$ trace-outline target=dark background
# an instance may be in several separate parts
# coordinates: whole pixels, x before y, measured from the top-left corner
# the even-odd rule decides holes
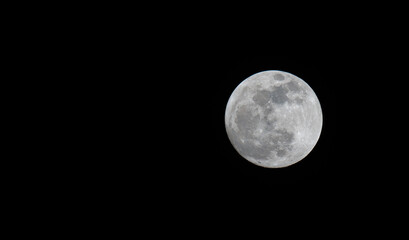
[[[257,42],[231,44],[235,41],[212,40],[204,44],[205,38],[200,41],[153,42],[149,50],[143,44],[135,46],[132,41],[115,45],[112,50],[102,51],[94,44],[95,50],[88,50],[83,60],[70,63],[71,69],[80,69],[78,73],[71,70],[67,81],[75,91],[67,91],[72,114],[63,111],[61,128],[67,133],[66,144],[54,143],[57,147],[50,151],[50,157],[62,155],[62,161],[44,162],[43,169],[58,169],[51,172],[52,177],[62,181],[51,181],[47,175],[41,175],[45,183],[53,185],[57,197],[71,204],[66,209],[74,211],[85,209],[90,216],[105,220],[111,216],[120,217],[119,223],[131,224],[133,218],[143,221],[142,228],[163,226],[170,232],[178,232],[187,228],[206,233],[206,226],[211,226],[211,232],[228,226],[249,228],[274,224],[290,228],[294,222],[313,230],[318,225],[342,233],[345,217],[350,229],[362,229],[361,222],[385,223],[378,216],[401,211],[406,180],[404,159],[397,151],[400,142],[396,128],[403,119],[400,103],[403,95],[397,94],[403,86],[397,72],[403,64],[394,57],[399,51],[388,45],[375,51],[369,37],[357,40],[328,42],[305,41],[302,45],[292,41],[284,43],[270,42],[257,48]],[[290,72],[307,82],[316,93],[323,111],[323,128],[317,145],[305,159],[289,167],[278,169],[269,169],[256,166],[240,156],[229,142],[224,125],[224,114],[227,101],[237,85],[251,75],[264,70],[280,70]]]
[[[271,20],[271,28],[243,24],[247,22],[215,21],[210,24],[200,18],[191,26],[184,17],[170,22],[159,21],[149,25],[137,22],[138,29],[125,24],[127,16],[119,24],[111,24],[110,18],[94,27],[85,25],[77,30],[77,34],[54,34],[56,41],[48,41],[52,53],[44,56],[53,71],[45,71],[49,79],[64,78],[61,82],[51,81],[55,91],[49,91],[56,98],[62,98],[61,102],[53,101],[53,108],[60,112],[49,119],[75,140],[52,149],[66,149],[67,158],[74,158],[75,174],[91,180],[89,185],[102,190],[106,187],[117,193],[126,193],[128,189],[139,189],[163,196],[169,194],[178,199],[193,195],[217,198],[221,195],[228,198],[245,199],[257,196],[261,199],[278,199],[277,196],[299,199],[292,194],[347,196],[381,188],[391,182],[394,187],[403,175],[395,174],[398,168],[385,162],[400,163],[390,145],[399,143],[392,129],[402,117],[402,109],[397,106],[404,101],[399,93],[404,84],[397,70],[404,69],[406,55],[402,46],[403,38],[399,31],[381,25],[381,20],[368,25],[365,19],[355,25],[353,21],[347,24],[341,18],[335,17],[328,26],[322,17],[304,25],[302,17],[286,24]],[[296,75],[308,83],[318,96],[323,112],[323,127],[320,139],[311,153],[301,162],[283,169],[266,169],[251,164],[236,152],[228,140],[224,125],[224,111],[229,97],[237,85],[251,75],[264,70],[282,70]],[[56,61],[61,55],[65,61]]]
[[[327,219],[370,217],[390,210],[391,203],[401,202],[405,179],[404,168],[399,167],[403,162],[396,149],[400,141],[393,126],[397,125],[403,108],[397,107],[403,95],[397,94],[402,86],[396,70],[401,68],[395,54],[399,53],[390,42],[379,47],[381,42],[370,36],[365,38],[352,38],[334,31],[322,36],[312,37],[310,32],[301,32],[296,36],[284,34],[283,41],[274,41],[276,34],[252,38],[249,42],[237,36],[226,37],[215,32],[211,34],[183,30],[181,34],[175,31],[163,36],[154,35],[137,44],[131,38],[112,35],[119,40],[110,42],[109,46],[90,40],[66,67],[67,78],[63,85],[66,96],[57,91],[53,92],[64,99],[66,105],[56,105],[54,109],[71,108],[54,117],[63,121],[54,129],[63,129],[66,135],[55,130],[54,135],[67,136],[65,145],[55,140],[50,152],[51,157],[62,155],[64,160],[44,164],[44,169],[54,168],[53,175],[64,180],[52,182],[63,198],[86,207],[101,218],[118,213],[140,217],[148,226],[166,225],[180,219],[181,225],[200,229],[196,222],[205,222],[209,219],[222,229],[230,221],[265,223],[278,222],[306,222],[318,215],[324,225],[332,225]],[[323,112],[323,127],[320,139],[310,154],[300,162],[282,169],[267,169],[252,164],[239,155],[228,140],[224,124],[224,112],[228,99],[237,85],[251,75],[264,70],[282,70],[296,75],[308,83],[318,96]],[[50,182],[48,177],[43,177],[45,182]]]
[[[12,82],[17,86],[6,104],[13,109],[11,130],[13,138],[8,139],[17,169],[7,180],[22,208],[34,209],[31,222],[38,222],[38,215],[58,224],[54,219],[66,218],[69,233],[73,222],[85,228],[118,225],[118,227],[145,231],[150,234],[189,233],[213,236],[219,229],[239,233],[249,229],[253,240],[255,232],[265,229],[270,234],[285,228],[285,234],[323,231],[329,229],[331,236],[355,234],[354,228],[364,235],[380,229],[390,234],[384,226],[392,221],[392,233],[404,215],[407,184],[406,157],[407,39],[404,35],[405,14],[398,11],[399,6],[361,6],[345,4],[315,8],[316,12],[298,6],[298,12],[290,8],[267,8],[267,13],[259,15],[260,5],[254,10],[237,11],[229,5],[226,10],[214,5],[207,10],[199,6],[192,10],[180,5],[181,14],[163,5],[160,12],[156,4],[148,14],[141,14],[132,7],[120,7],[117,12],[92,8],[73,7],[83,13],[62,15],[59,10],[46,11],[54,14],[22,20],[21,27],[12,27],[17,34],[9,34],[16,46],[5,45],[14,55],[8,62],[14,64]],[[310,85],[320,100],[324,118],[321,136],[313,151],[301,162],[283,169],[266,169],[251,164],[237,153],[228,140],[224,125],[224,112],[229,96],[240,82],[253,74],[267,70],[282,70],[297,75]],[[138,11],[145,12],[144,7],[137,7]]]

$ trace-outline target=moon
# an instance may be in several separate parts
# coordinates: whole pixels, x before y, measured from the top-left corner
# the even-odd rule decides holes
[[[272,70],[257,73],[247,78],[235,88],[228,101],[225,112],[225,126],[229,140],[240,155],[253,164],[268,168],[280,168],[292,165],[300,161],[310,153],[318,141],[322,130],[323,118],[320,102],[310,86],[300,78],[288,72]]]

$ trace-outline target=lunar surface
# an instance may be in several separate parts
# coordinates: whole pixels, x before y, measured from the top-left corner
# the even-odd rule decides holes
[[[228,137],[234,147],[240,155],[252,163],[267,168],[277,168],[286,167],[298,162],[307,156],[317,143],[321,132],[323,121],[321,106],[316,95],[309,85],[298,77],[287,72],[270,70],[257,73],[249,77],[239,84],[233,92],[228,101],[225,113],[225,125]]]

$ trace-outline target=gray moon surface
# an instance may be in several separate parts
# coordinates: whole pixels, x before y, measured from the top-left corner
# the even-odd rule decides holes
[[[257,73],[247,78],[235,88],[228,101],[225,113],[225,126],[229,140],[240,155],[250,162],[259,166],[269,168],[280,168],[289,166],[298,162],[307,156],[312,150],[320,137],[323,121],[321,106],[315,93],[307,83],[298,77],[290,73],[282,71],[272,70]]]

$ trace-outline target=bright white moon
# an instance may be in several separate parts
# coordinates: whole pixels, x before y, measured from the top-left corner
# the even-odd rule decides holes
[[[270,168],[277,168],[286,167],[300,161],[308,155],[317,143],[321,132],[323,121],[321,106],[316,95],[306,82],[294,75],[287,72],[271,70],[257,73],[249,77],[239,84],[233,92],[228,101],[225,113],[225,123],[227,134],[233,146],[242,157],[259,166]]]

